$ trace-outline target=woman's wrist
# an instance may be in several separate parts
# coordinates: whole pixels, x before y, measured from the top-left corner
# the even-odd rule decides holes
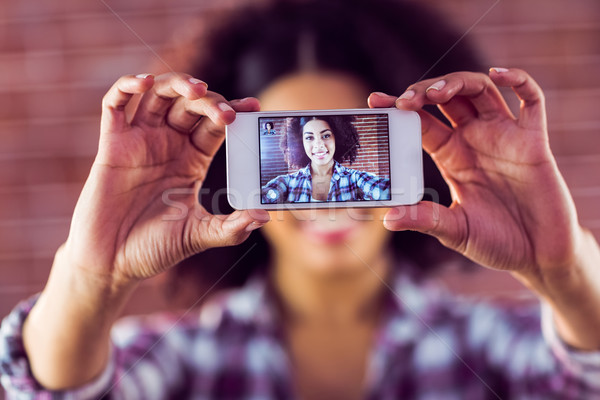
[[[49,278],[48,285],[54,284],[60,287],[65,286],[69,286],[74,293],[72,295],[91,300],[98,300],[105,304],[107,303],[120,302],[126,299],[129,295],[139,284],[139,280],[128,278],[118,274],[113,265],[95,265],[96,260],[78,257],[82,252],[71,251],[67,242],[60,247],[56,253],[51,273]]]
[[[597,311],[600,307],[600,250],[594,236],[587,230],[580,227],[580,238],[572,262],[562,268],[557,268],[545,272],[541,270],[531,273],[515,273],[516,277],[546,301],[552,307],[558,333],[565,342],[576,348],[584,350],[600,350],[600,316]]]
[[[116,282],[101,275],[89,273],[70,258],[65,246],[61,246],[56,255],[48,283],[25,321],[23,328],[23,341],[34,375],[42,385],[50,389],[62,389],[79,386],[100,374],[108,361],[110,333],[113,324],[131,293],[137,285],[135,282]]]
[[[573,244],[567,252],[559,260],[558,257],[553,257],[546,262],[524,269],[512,271],[513,276],[519,280],[529,288],[542,297],[550,301],[563,298],[568,299],[581,290],[581,284],[585,285],[585,272],[589,263],[587,259],[590,244],[588,238],[588,233],[580,225],[573,233],[574,237],[572,241]],[[539,261],[536,257],[535,261]]]
[[[89,273],[69,257],[69,253],[63,244],[57,251],[47,284],[41,294],[26,321],[26,325],[32,325],[36,328],[45,328],[48,332],[48,336],[55,334],[60,337],[66,331],[75,337],[81,335],[91,335],[98,338],[108,337],[112,325],[119,315],[129,296],[137,286],[137,282],[127,281],[117,281],[101,274]]]

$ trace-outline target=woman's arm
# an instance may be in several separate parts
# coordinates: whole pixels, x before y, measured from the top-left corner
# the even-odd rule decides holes
[[[393,209],[387,214],[385,224],[391,230],[414,230],[434,235],[444,244],[480,264],[495,269],[510,271],[552,306],[560,335],[571,346],[584,350],[600,350],[600,254],[597,243],[590,233],[580,226],[573,200],[559,171],[549,146],[543,93],[533,79],[521,69],[492,69],[488,75],[466,72],[455,73],[413,84],[399,99],[372,94],[369,100],[373,107],[388,107],[394,104],[400,108],[419,111],[422,119],[424,149],[431,155],[451,189],[453,204],[447,208],[427,201],[410,207],[412,211]],[[497,87],[511,87],[522,101],[519,117],[513,116]],[[449,127],[421,109],[426,104],[436,104],[451,123]]]
[[[124,303],[141,280],[161,273],[188,256],[212,247],[236,244],[246,239],[250,231],[269,221],[268,213],[261,211],[236,212],[227,216],[213,216],[202,208],[196,198],[213,156],[224,139],[223,126],[234,121],[236,111],[256,111],[259,103],[254,99],[227,102],[220,94],[208,91],[205,83],[182,74],[167,74],[155,78],[147,75],[121,77],[104,97],[100,139],[98,153],[75,209],[68,238],[56,255],[48,283],[24,324],[23,339],[33,374],[42,385],[50,389],[63,389],[79,386],[99,375],[106,366],[109,352],[109,332]],[[135,93],[143,95],[132,120],[128,121],[124,108]],[[170,206],[176,200],[180,207]]]
[[[110,331],[122,308],[129,296],[136,286],[136,282],[114,283],[99,277],[77,271],[74,261],[70,260],[63,245],[57,252],[47,284],[28,316],[23,326],[23,342],[33,374],[38,382],[47,389],[54,390],[77,387],[100,375],[108,362],[110,343]]]
[[[360,200],[390,200],[390,179],[382,178],[367,172],[354,170],[353,173],[355,175],[354,180],[362,193],[362,197]]]
[[[287,201],[289,186],[288,188],[289,175],[281,175],[269,181],[266,185],[261,188],[262,198],[263,203],[268,204],[272,204],[279,203]]]
[[[586,350],[600,350],[600,251],[597,242],[589,230],[581,228],[579,243],[574,251],[574,260],[570,263],[566,263],[560,268],[543,272],[513,272],[514,276],[539,295],[552,307],[555,325],[560,338],[569,345],[577,349]]]

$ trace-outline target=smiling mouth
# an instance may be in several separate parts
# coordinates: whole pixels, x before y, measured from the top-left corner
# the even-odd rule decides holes
[[[302,221],[300,224],[300,228],[309,240],[320,243],[329,243],[327,244],[341,243],[349,239],[352,234],[357,231],[359,224],[355,221],[342,221],[342,223],[324,223],[320,221]]]
[[[330,151],[323,151],[325,152],[321,152],[313,153],[313,156],[318,158],[322,158],[326,156],[329,152]]]

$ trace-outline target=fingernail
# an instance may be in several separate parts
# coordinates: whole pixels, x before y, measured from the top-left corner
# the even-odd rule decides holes
[[[152,75],[148,73],[143,73],[145,74],[139,74],[134,77],[141,79],[144,79]]]
[[[224,112],[231,111],[235,111],[227,104],[222,102],[218,104],[218,108],[222,111]]]
[[[255,221],[253,221],[246,227],[245,231],[247,232],[251,232],[255,230],[264,226],[264,223],[259,223]]]
[[[200,84],[204,85],[204,86],[208,87],[208,85],[203,81],[196,78],[189,78],[188,81],[193,84],[195,85]]]
[[[391,96],[383,92],[374,92],[372,93],[381,97],[389,97]]]
[[[251,217],[256,221],[253,222],[266,223],[270,221],[270,217],[269,213],[265,210],[257,209],[249,209],[248,212]]]
[[[384,221],[394,221],[400,219],[401,217],[400,211],[396,208],[392,208],[392,209],[388,211],[388,212],[385,216]]]
[[[398,99],[403,100],[408,100],[412,99],[415,95],[415,92],[412,90],[406,90],[402,95],[398,97]]]
[[[490,69],[493,70],[498,73],[508,72],[507,71],[509,70],[506,68],[498,67],[494,67]]]
[[[388,212],[387,217],[390,217],[385,219],[393,219],[399,217],[399,210],[395,208],[393,208]]]
[[[439,91],[446,85],[446,81],[445,80],[441,80],[437,82],[436,82],[426,89],[426,93],[427,92],[431,90],[435,90]]]

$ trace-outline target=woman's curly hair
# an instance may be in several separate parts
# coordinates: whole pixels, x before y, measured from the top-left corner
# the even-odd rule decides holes
[[[302,168],[306,166],[310,163],[310,159],[306,154],[303,144],[303,128],[305,124],[312,120],[321,120],[327,122],[333,133],[335,141],[335,152],[333,158],[340,163],[347,161],[352,164],[356,158],[358,148],[360,147],[359,140],[359,136],[355,126],[353,125],[354,117],[350,115],[337,115],[333,116],[323,116],[291,117],[287,118],[285,131],[281,137],[280,142],[280,147],[284,154],[286,161],[291,168]]]
[[[341,72],[355,77],[366,85],[367,90],[400,94],[411,84],[421,79],[434,77],[459,70],[486,70],[469,43],[469,37],[464,38],[446,23],[447,18],[428,8],[424,2],[379,0],[262,0],[236,10],[227,10],[218,18],[203,18],[200,22],[187,28],[194,40],[174,40],[174,56],[169,59],[170,65],[185,64],[179,68],[210,83],[211,89],[230,99],[257,95],[279,78],[305,69],[299,48],[309,37],[311,54],[317,71]],[[215,281],[222,287],[242,284],[249,275],[268,268],[272,255],[272,249],[259,230],[255,230],[245,242],[236,246],[210,249],[187,259],[174,269],[171,299],[189,292],[195,302],[199,290],[210,290]],[[434,237],[410,231],[393,232],[390,248],[401,258],[417,265],[411,270],[423,277],[456,254],[442,246]],[[427,198],[449,206],[452,200],[447,186],[430,157],[424,153],[424,173]],[[202,186],[212,193],[221,193],[226,186],[226,155],[224,146],[217,152]],[[203,206],[211,212],[220,214],[232,212],[225,196],[207,196],[200,197]],[[243,263],[224,276],[222,267],[237,264],[243,258]],[[428,110],[443,119],[435,106]],[[214,27],[207,32],[209,21]]]

